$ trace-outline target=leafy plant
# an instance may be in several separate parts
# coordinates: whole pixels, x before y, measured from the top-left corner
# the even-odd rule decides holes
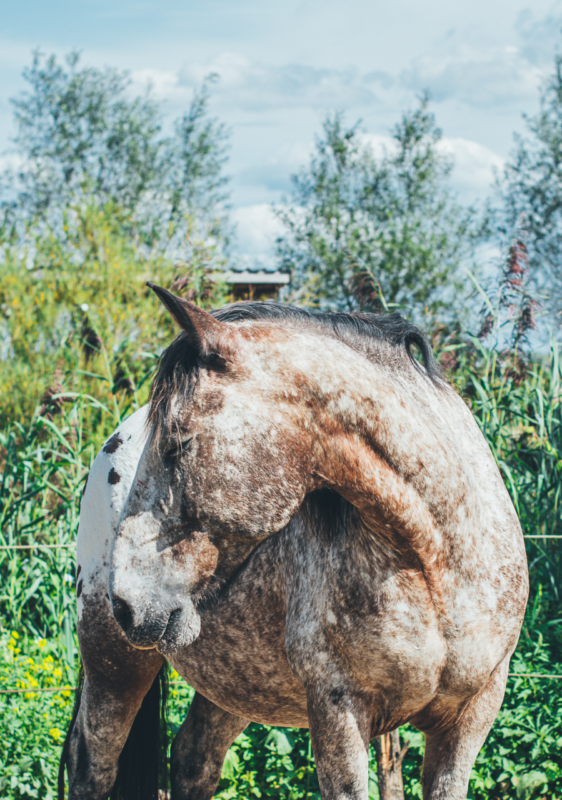
[[[436,315],[442,318],[462,313],[455,296],[464,286],[464,277],[459,270],[460,264],[470,255],[481,234],[474,210],[458,207],[445,184],[453,164],[439,149],[441,134],[424,96],[416,109],[405,114],[393,130],[392,143],[382,157],[376,159],[357,125],[346,129],[341,113],[327,117],[309,167],[294,176],[292,197],[278,213],[286,229],[277,242],[280,265],[291,271],[293,296],[305,302],[348,311],[359,310],[375,311],[398,306],[416,310],[416,314],[427,323]]]
[[[29,88],[12,101],[16,125],[15,150],[20,160],[20,170],[3,174],[3,204],[7,221],[46,221],[61,234],[65,208],[85,203],[103,206],[109,203],[135,219],[146,241],[165,248],[173,238],[176,247],[187,229],[186,219],[195,216],[216,236],[220,234],[219,219],[224,213],[226,179],[223,173],[227,132],[224,126],[208,116],[209,87],[214,77],[209,76],[194,96],[188,110],[174,122],[172,135],[163,136],[161,108],[148,91],[143,95],[132,96],[128,73],[112,68],[99,69],[81,66],[79,53],[71,52],[61,64],[54,55],[47,57],[35,50],[31,65],[22,72]]]
[[[554,69],[542,87],[539,113],[532,117],[525,116],[528,132],[527,136],[516,135],[514,149],[502,175],[497,178],[497,198],[499,202],[497,223],[500,233],[509,237],[523,214],[529,234],[530,265],[535,282],[548,297],[548,304],[553,322],[559,313],[562,294],[562,192],[561,188],[562,168],[562,154],[560,146],[562,135],[562,54],[557,54],[554,60]]]

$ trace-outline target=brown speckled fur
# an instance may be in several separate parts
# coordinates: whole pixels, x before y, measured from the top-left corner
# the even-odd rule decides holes
[[[135,709],[165,657],[199,693],[173,747],[173,800],[205,800],[212,797],[228,745],[250,720],[276,725],[310,727],[323,800],[366,800],[368,739],[410,721],[427,735],[423,796],[428,800],[465,798],[470,769],[502,702],[510,656],[516,646],[528,593],[527,565],[520,526],[490,451],[465,405],[449,387],[424,375],[401,348],[382,340],[354,343],[311,326],[257,319],[228,324],[158,289],[159,294],[186,333],[185,346],[199,366],[188,405],[169,403],[168,426],[160,419],[145,450],[113,544],[110,567],[110,593],[131,648],[113,620],[107,599],[88,600],[88,616],[82,622],[81,648],[89,665],[85,697],[90,706],[80,725],[100,726],[95,741],[111,732],[122,742]],[[71,798],[102,800],[77,777]],[[116,765],[92,756],[108,787]],[[92,702],[94,670],[101,687]]]

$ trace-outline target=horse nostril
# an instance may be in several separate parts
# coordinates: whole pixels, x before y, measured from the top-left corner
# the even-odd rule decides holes
[[[133,616],[130,608],[125,601],[118,597],[114,597],[112,603],[114,616],[116,620],[125,633],[126,635],[131,628],[133,621]]]

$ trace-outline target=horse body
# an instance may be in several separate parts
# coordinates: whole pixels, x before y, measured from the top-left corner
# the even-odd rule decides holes
[[[479,435],[470,430],[474,420],[453,395],[454,425],[446,424],[461,441],[474,441],[474,452],[463,454],[464,464],[474,464],[470,500],[478,492],[474,510],[456,509],[467,520],[464,530],[456,519],[455,540],[441,543],[437,608],[418,563],[408,564],[389,542],[377,537],[345,503],[333,503],[324,495],[310,501],[327,503],[332,519],[320,518],[308,526],[306,506],[282,532],[260,544],[217,605],[202,612],[201,634],[190,646],[168,657],[177,670],[204,695],[233,713],[273,725],[301,726],[307,723],[305,686],[315,679],[354,686],[356,691],[371,693],[370,706],[375,710],[371,734],[375,736],[411,720],[424,730],[434,729],[432,700],[450,698],[451,714],[460,713],[464,702],[483,687],[496,667],[511,653],[519,634],[519,615],[524,603],[524,593],[518,594],[518,577],[524,557],[520,533],[503,485],[483,461]],[[505,516],[512,525],[513,536],[505,537]],[[506,614],[503,621],[497,607],[503,605]],[[330,526],[336,529],[329,535],[321,532]]]
[[[108,443],[95,478],[111,487],[103,502],[113,509],[97,534],[95,524],[82,526],[79,537],[100,539],[90,550],[79,631],[84,661],[104,661],[89,671],[115,681],[115,669],[106,668],[109,648],[127,665],[136,707],[165,657],[198,692],[175,745],[173,797],[211,798],[227,746],[251,720],[277,725],[310,727],[323,798],[366,798],[368,739],[410,721],[426,734],[425,797],[464,798],[471,765],[501,704],[509,659],[516,645],[528,592],[525,555],[520,527],[493,458],[466,406],[448,386],[417,368],[402,343],[313,327],[317,323],[247,318],[242,310],[219,321],[166,294],[163,299],[186,332],[164,361],[150,409],[151,432],[146,441],[134,420],[130,441],[119,431]],[[86,705],[77,720],[73,757],[78,772],[77,740],[96,716]],[[72,797],[99,799],[75,780]],[[103,714],[120,692],[114,688]],[[107,593],[108,571],[114,617]],[[79,543],[78,564],[86,546]]]

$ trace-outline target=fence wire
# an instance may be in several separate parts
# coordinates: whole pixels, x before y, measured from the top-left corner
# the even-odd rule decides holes
[[[56,549],[75,548],[77,543],[56,544],[41,544],[37,543],[25,545],[0,545],[0,550],[11,550]],[[524,539],[562,539],[562,535],[524,535]]]
[[[65,686],[59,687],[29,687],[4,689],[0,690],[0,694],[15,694],[49,692],[76,691],[78,687]],[[562,680],[562,675],[554,674],[526,673],[508,673],[508,677],[517,678],[549,679],[554,680]],[[168,685],[181,685],[188,686],[187,682],[181,681],[175,681]]]

